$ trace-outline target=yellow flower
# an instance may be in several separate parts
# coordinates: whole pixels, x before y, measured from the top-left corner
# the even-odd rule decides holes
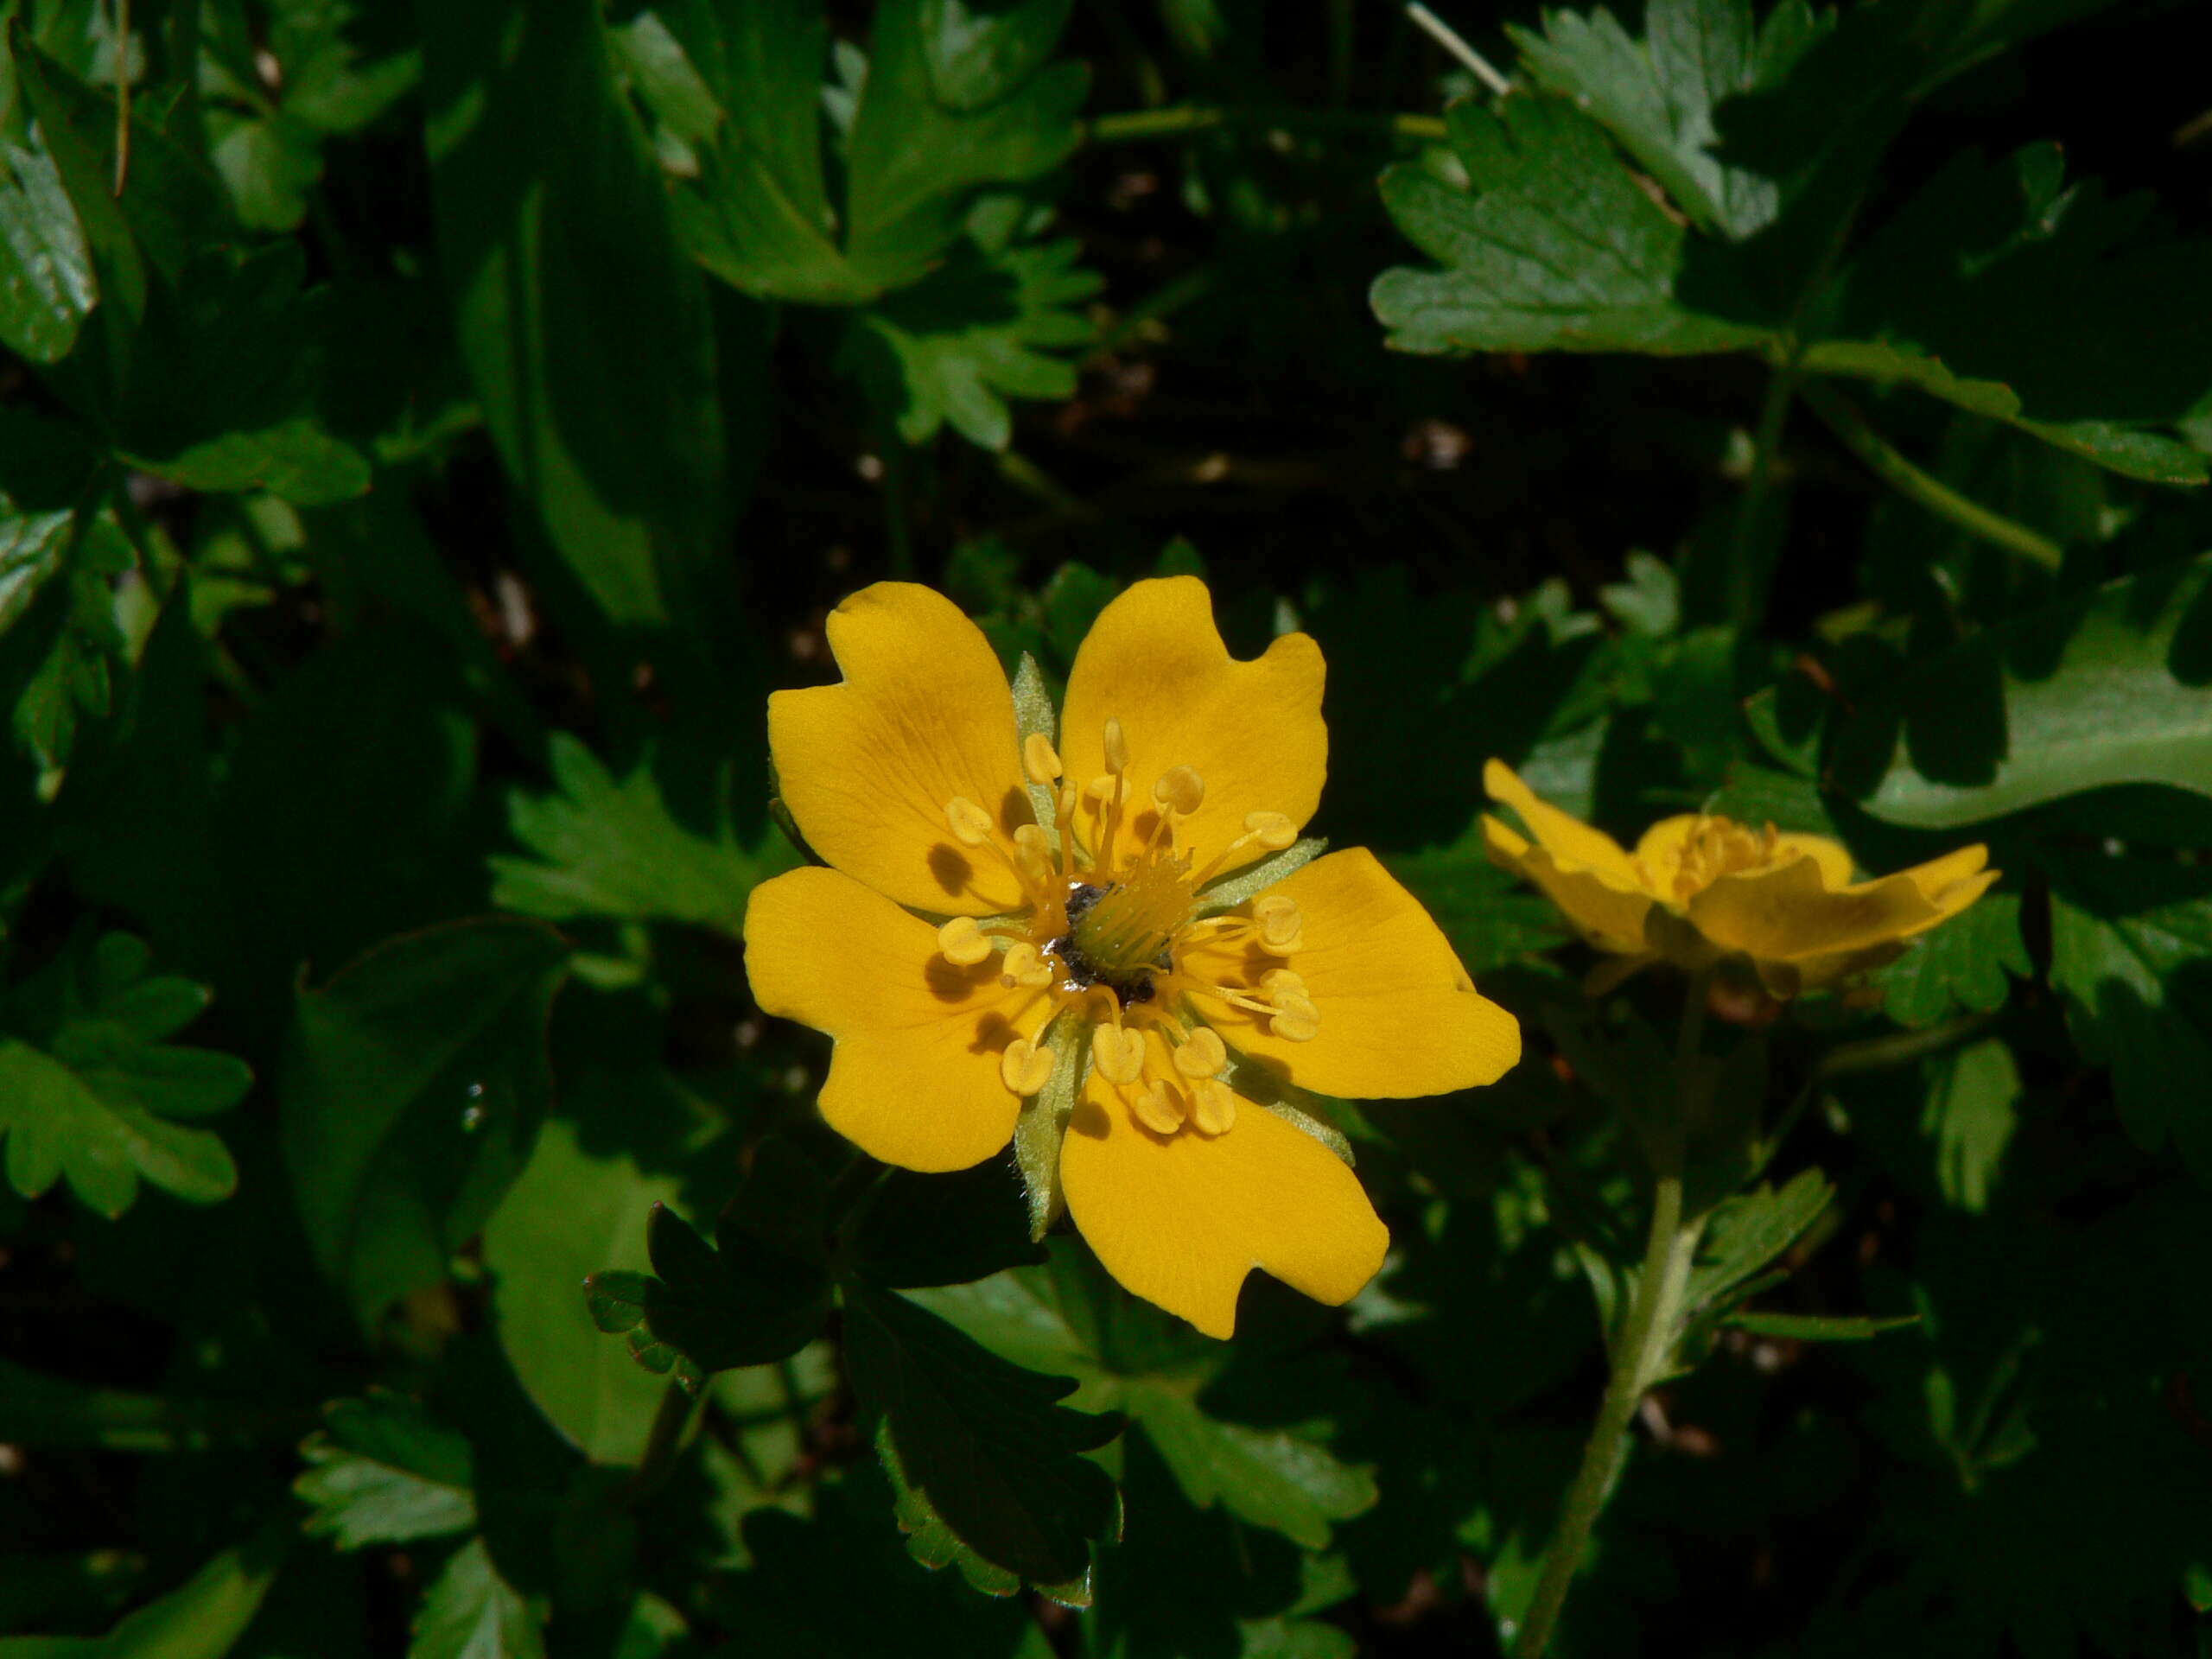
[[[1226,878],[1291,846],[1319,801],[1325,766],[1322,657],[1310,637],[1286,635],[1255,661],[1232,660],[1216,630],[1205,584],[1178,578],[1138,583],[1104,609],[1072,664],[1058,746],[1043,731],[1020,737],[1010,685],[982,632],[946,599],[918,585],[881,582],[847,599],[828,622],[842,683],[770,697],[770,737],[785,804],[827,868],[804,868],[757,888],[745,922],[749,976],[760,1005],[836,1039],[819,1106],[830,1124],[879,1160],[924,1172],[966,1168],[1004,1149],[1021,1114],[1067,1102],[1058,1178],[1069,1211],[1103,1263],[1126,1287],[1217,1337],[1230,1335],[1240,1284],[1255,1266],[1325,1303],[1347,1301],[1381,1265],[1388,1235],[1345,1162],[1319,1140],[1236,1090],[1250,1076],[1337,1096],[1421,1096],[1492,1082],[1518,1059],[1518,1027],[1476,990],[1450,946],[1416,901],[1363,849],[1319,856],[1232,906],[1220,900]]]
[[[1608,836],[1544,802],[1502,762],[1492,759],[1484,768],[1484,785],[1491,798],[1513,808],[1535,838],[1533,843],[1493,817],[1482,821],[1491,860],[1539,886],[1597,949],[1624,958],[1606,983],[1662,957],[1695,970],[1732,956],[1749,958],[1770,993],[1784,998],[1875,967],[1903,952],[1904,941],[1965,910],[1997,879],[1982,845],[1969,846],[1888,878],[1853,885],[1852,859],[1844,846],[1821,836],[1753,830],[1717,815],[1681,815],[1661,820],[1644,833],[1631,855]]]

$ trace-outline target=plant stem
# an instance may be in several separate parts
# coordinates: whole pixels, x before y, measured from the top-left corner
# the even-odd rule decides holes
[[[681,1450],[695,1401],[691,1392],[671,1377],[657,1409],[639,1466],[623,1491],[624,1504],[635,1508],[651,1498],[667,1482]]]
[[[1510,92],[1510,83],[1459,35],[1420,0],[1408,0],[1404,9],[1409,19],[1435,40],[1444,49],[1483,82],[1495,95],[1503,98]]]
[[[1683,1181],[1679,1169],[1660,1172],[1655,1184],[1653,1211],[1645,1255],[1631,1297],[1628,1319],[1612,1351],[1611,1378],[1556,1529],[1548,1547],[1541,1576],[1513,1649],[1514,1659],[1535,1659],[1545,1651],[1591,1534],[1624,1463],[1630,1429],[1644,1395],[1661,1370],[1672,1344],[1697,1231],[1682,1224]]]
[[[1884,481],[1911,500],[1979,540],[2026,558],[2045,569],[2056,571],[2063,561],[2063,548],[2056,542],[1966,497],[1911,462],[1874,431],[1846,399],[1816,382],[1808,382],[1802,390],[1807,404],[1841,441]]]
[[[1732,530],[1726,575],[1728,616],[1739,627],[1751,627],[1761,619],[1768,582],[1754,570],[1754,562],[1764,563],[1759,544],[1759,527],[1771,492],[1776,455],[1798,378],[1795,352],[1772,371],[1764,392],[1748,477]]]
[[[1353,133],[1386,133],[1396,138],[1424,142],[1440,141],[1448,135],[1445,122],[1440,118],[1413,114],[1374,114],[1346,110],[1318,110],[1277,106],[1234,106],[1181,105],[1101,116],[1084,128],[1084,139],[1092,143],[1123,143],[1179,137],[1230,126]]]
[[[1700,1228],[1698,1220],[1685,1221],[1681,1123],[1678,1118],[1652,1150],[1655,1176],[1652,1215],[1643,1262],[1630,1296],[1626,1319],[1611,1348],[1609,1382],[1557,1526],[1547,1548],[1540,1579],[1512,1649],[1514,1659],[1538,1659],[1548,1645],[1595,1524],[1626,1461],[1629,1432],[1646,1393],[1663,1372],[1673,1348]],[[1710,986],[1710,971],[1693,975],[1688,989],[1676,1055],[1677,1099],[1688,1091],[1692,1065],[1701,1047]]]

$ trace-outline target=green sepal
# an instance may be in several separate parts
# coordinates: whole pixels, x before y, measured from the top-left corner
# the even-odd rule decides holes
[[[1024,745],[1032,734],[1042,734],[1048,743],[1057,744],[1057,716],[1045,677],[1033,654],[1023,652],[1011,685],[1019,745]],[[1038,823],[1050,835],[1057,832],[1057,810],[1052,790],[1047,785],[1027,781],[1026,786]]]
[[[1209,915],[1230,909],[1266,891],[1325,851],[1328,844],[1324,838],[1306,837],[1258,862],[1227,874],[1200,890],[1197,897],[1197,915]]]
[[[1040,1040],[1055,1053],[1054,1070],[1045,1088],[1025,1103],[1015,1126],[1013,1147],[1027,1192],[1031,1239],[1040,1242],[1064,1214],[1065,1203],[1059,1179],[1060,1151],[1088,1065],[1088,1048],[1080,1039],[1082,1022],[1064,1014],[1056,1018]]]

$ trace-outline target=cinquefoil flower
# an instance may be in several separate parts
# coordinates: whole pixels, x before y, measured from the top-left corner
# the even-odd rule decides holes
[[[927,1172],[969,1167],[1005,1148],[1022,1113],[1065,1101],[1057,1178],[1069,1212],[1105,1266],[1124,1285],[1217,1337],[1231,1334],[1239,1286],[1255,1266],[1332,1305],[1354,1296],[1382,1262],[1388,1235],[1346,1163],[1323,1141],[1236,1089],[1253,1076],[1335,1096],[1422,1096],[1494,1081],[1518,1058],[1516,1022],[1482,996],[1421,906],[1364,850],[1312,858],[1262,892],[1238,897],[1224,880],[1290,848],[1319,801],[1325,767],[1322,657],[1310,637],[1285,635],[1252,662],[1232,660],[1216,631],[1205,585],[1178,578],[1140,582],[1105,608],[1074,660],[1057,746],[1043,730],[1020,736],[1009,682],[979,629],[936,592],[912,584],[880,583],[849,598],[828,620],[842,683],[772,696],[769,733],[785,804],[825,868],[795,870],[756,889],[746,920],[748,970],[760,1007],[829,1033],[836,1041],[819,1107],[832,1126],[883,1161]]]
[[[1604,834],[1541,800],[1503,763],[1492,759],[1484,771],[1486,792],[1517,812],[1533,842],[1491,816],[1482,821],[1491,860],[1540,887],[1596,948],[1622,958],[1609,983],[1661,957],[1697,970],[1733,956],[1750,959],[1768,992],[1781,998],[1830,984],[1895,958],[1907,940],[1967,908],[1997,879],[1982,845],[1970,846],[1885,879],[1854,884],[1852,858],[1843,845],[1821,836],[1753,829],[1714,815],[1681,815],[1662,819],[1645,831],[1631,854]]]

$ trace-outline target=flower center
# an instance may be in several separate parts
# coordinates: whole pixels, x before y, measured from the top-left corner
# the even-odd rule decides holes
[[[1247,814],[1243,831],[1198,868],[1186,827],[1205,801],[1205,780],[1190,766],[1173,766],[1155,779],[1140,810],[1127,740],[1118,720],[1108,719],[1103,739],[1108,772],[1078,787],[1041,733],[1026,738],[1021,754],[1027,781],[1053,799],[1053,830],[1024,823],[1004,845],[991,816],[963,797],[946,804],[946,821],[957,842],[1000,857],[1020,880],[1027,901],[1022,912],[987,921],[956,917],[938,931],[939,952],[956,966],[979,967],[996,956],[1001,986],[1033,994],[1009,1018],[1019,1032],[1004,1048],[1001,1077],[1016,1094],[1036,1096],[1052,1077],[1064,1039],[1046,1035],[1063,1013],[1084,1037],[1092,1073],[1115,1087],[1136,1120],[1155,1134],[1172,1135],[1188,1126],[1208,1136],[1226,1133],[1235,1122],[1234,1097],[1220,1074],[1228,1067],[1228,1047],[1212,1024],[1243,1020],[1287,1041],[1309,1040],[1319,1030],[1319,1012],[1287,961],[1304,946],[1301,913],[1289,896],[1264,893],[1237,911],[1199,918],[1201,889],[1230,861],[1289,847],[1297,826],[1281,812]]]
[[[1651,885],[1656,892],[1670,887],[1676,903],[1686,902],[1721,877],[1769,868],[1776,859],[1777,831],[1771,823],[1758,831],[1720,816],[1701,817],[1692,828],[1675,855],[1672,871]]]
[[[1108,887],[1077,886],[1068,899],[1070,930],[1062,955],[1072,971],[1084,971],[1127,995],[1140,981],[1147,984],[1154,971],[1171,969],[1170,946],[1190,916],[1195,896],[1189,857],[1166,849],[1149,849],[1132,863]]]

